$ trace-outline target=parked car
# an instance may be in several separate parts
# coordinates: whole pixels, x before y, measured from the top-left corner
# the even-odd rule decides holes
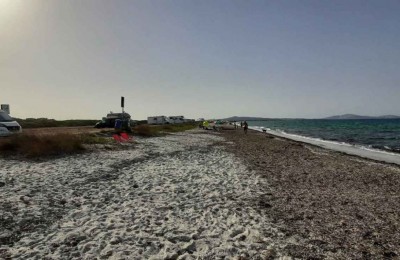
[[[16,121],[5,112],[6,111],[0,110],[0,136],[7,136],[11,135],[15,133],[20,133],[22,132],[22,128],[18,123],[17,121]]]
[[[216,127],[217,129],[222,130],[235,130],[236,128],[234,124],[226,121],[224,122],[219,122],[221,121],[217,122]]]
[[[204,121],[202,126],[204,126],[201,128],[208,130],[212,129],[215,130],[219,131],[220,130],[236,130],[235,125],[227,121],[222,121],[219,120],[215,121]]]
[[[127,128],[128,127],[130,126],[131,116],[127,113],[110,113],[106,115],[108,116],[102,118],[102,121],[97,122],[94,127],[97,128],[113,128],[115,125],[116,120],[121,120],[127,124]]]

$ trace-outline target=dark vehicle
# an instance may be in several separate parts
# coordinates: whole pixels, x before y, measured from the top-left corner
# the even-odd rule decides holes
[[[102,118],[102,121],[97,122],[94,127],[97,128],[114,128],[116,120],[120,120],[123,122],[123,126],[125,127],[129,127],[130,126],[130,122],[131,116],[127,113],[110,113],[106,115],[108,116]]]
[[[8,115],[6,111],[0,110],[0,136],[8,136],[15,133],[21,133],[22,131],[22,129],[18,122]]]

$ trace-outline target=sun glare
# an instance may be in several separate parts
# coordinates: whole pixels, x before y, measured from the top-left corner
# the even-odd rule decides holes
[[[19,0],[0,0],[0,18],[3,16],[7,16],[12,15],[18,11],[22,5],[23,3],[23,1]]]

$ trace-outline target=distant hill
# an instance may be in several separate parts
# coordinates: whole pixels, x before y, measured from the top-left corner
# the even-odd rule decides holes
[[[323,118],[321,119],[330,119],[334,120],[341,119],[350,119],[348,120],[355,119],[400,119],[400,116],[390,115],[385,115],[376,117],[372,116],[364,116],[353,114],[342,114],[344,115],[339,115]],[[226,118],[220,120],[231,121],[238,121],[236,122],[243,121],[263,121],[273,119],[279,119],[277,118],[268,118],[260,117],[240,116],[234,116]],[[301,119],[299,118],[279,118],[282,119]]]
[[[325,118],[323,119],[400,119],[400,116],[390,115],[385,115],[376,117],[372,116],[364,116],[352,114],[346,114],[342,115],[338,115]]]
[[[382,116],[378,117],[378,118],[383,119],[400,119],[400,116],[390,115],[386,115]]]
[[[232,121],[261,121],[271,119],[269,118],[256,117],[240,116],[235,116],[231,117],[223,119],[221,120]]]

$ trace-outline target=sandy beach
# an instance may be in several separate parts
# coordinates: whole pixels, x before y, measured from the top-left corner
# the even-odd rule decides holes
[[[400,211],[398,207],[400,203],[400,167],[363,159],[252,131],[247,136],[240,130],[217,132],[196,130],[154,138],[138,138],[132,143],[109,147],[99,147],[90,153],[35,161],[0,159],[0,259],[10,259],[296,259],[372,259],[395,258],[400,256]]]
[[[114,151],[102,151],[35,162],[29,161],[1,160],[0,178],[2,185],[0,189],[0,225],[0,257],[14,259],[194,259],[213,259],[227,257],[253,257],[270,254],[279,245],[278,240],[266,235],[272,233],[278,238],[284,236],[272,222],[264,209],[254,202],[254,198],[263,195],[263,179],[238,161],[233,154],[225,150],[222,137],[196,131],[157,138],[141,139]]]

